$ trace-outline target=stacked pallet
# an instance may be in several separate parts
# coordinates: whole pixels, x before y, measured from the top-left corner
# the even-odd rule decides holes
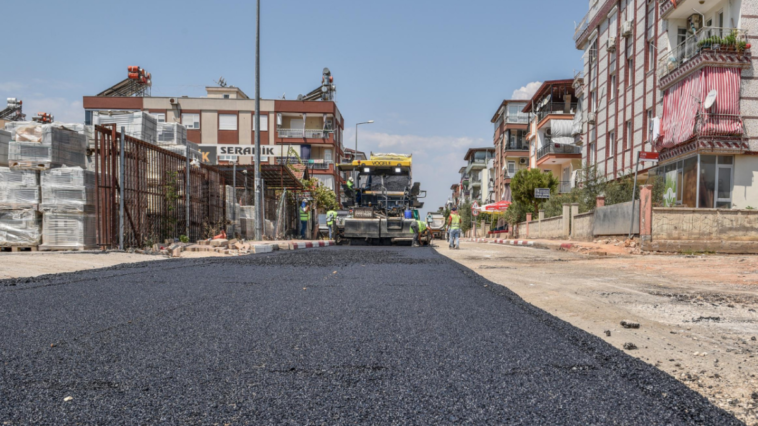
[[[176,123],[164,123],[158,123],[157,132],[157,143],[160,147],[193,160],[201,161],[201,156],[200,150],[198,144],[188,141],[186,128],[182,124]]]
[[[95,173],[78,167],[65,167],[42,171],[41,176],[42,195],[39,210],[44,213],[42,225],[42,237],[43,243],[39,248],[43,250],[81,250],[95,248],[96,244],[95,187]]]
[[[0,167],[0,247],[11,247],[15,249],[21,247],[29,247],[35,249],[41,243],[41,222],[38,208],[40,191],[39,193],[38,171],[12,170],[7,167]]]
[[[119,133],[124,126],[125,134],[148,143],[155,145],[157,141],[158,122],[156,117],[146,112],[114,112],[110,115],[100,112],[96,119],[96,124],[103,125],[115,124]]]
[[[86,137],[78,131],[61,124],[49,124],[43,125],[36,123],[17,124],[9,122],[5,129],[10,131],[11,140],[8,144],[8,164],[11,169],[18,170],[44,170],[56,167],[67,166],[73,166],[86,167]]]

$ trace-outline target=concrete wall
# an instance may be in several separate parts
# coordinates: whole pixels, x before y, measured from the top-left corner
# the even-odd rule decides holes
[[[589,212],[577,215],[572,218],[571,233],[571,240],[579,240],[590,241],[594,239],[593,229],[594,225],[594,212]]]
[[[740,155],[735,156],[734,175],[734,182],[732,200],[733,202],[732,207],[736,209],[744,209],[748,207],[758,208],[758,156]]]
[[[565,238],[563,216],[558,216],[552,218],[544,219],[536,223],[531,223],[529,227],[537,227],[536,232],[534,236],[541,238]]]
[[[601,207],[596,208],[593,229],[594,235],[628,235],[632,218],[632,214],[631,210],[632,204],[630,200],[630,202]],[[635,204],[633,234],[639,234],[639,200]]]
[[[758,241],[758,210],[738,210],[678,208],[653,208],[652,223],[652,240],[657,241],[663,240],[736,241]]]

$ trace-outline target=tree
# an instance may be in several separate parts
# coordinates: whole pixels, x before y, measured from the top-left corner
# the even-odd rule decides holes
[[[309,191],[313,200],[317,202],[318,207],[327,210],[335,210],[339,207],[336,199],[336,195],[334,191],[328,188],[317,178],[312,178],[307,180],[301,180],[307,191]]]
[[[547,200],[535,198],[535,188],[549,188],[551,194],[557,193],[559,182],[550,172],[544,173],[538,169],[522,169],[517,172],[511,181],[512,197],[514,201],[527,205],[532,206],[534,213],[539,212],[541,205]]]

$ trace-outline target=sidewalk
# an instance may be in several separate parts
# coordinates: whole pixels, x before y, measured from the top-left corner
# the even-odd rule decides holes
[[[627,244],[625,241],[610,238],[602,240],[598,242],[587,241],[536,239],[523,240],[519,239],[467,238],[461,238],[461,241],[465,242],[519,246],[556,250],[560,250],[576,252],[580,254],[601,255],[620,255],[641,254],[639,243],[635,240]]]

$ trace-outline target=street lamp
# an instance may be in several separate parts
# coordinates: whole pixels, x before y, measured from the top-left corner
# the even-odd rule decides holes
[[[356,134],[355,147],[355,151],[354,156],[357,156],[358,148],[358,125],[369,124],[375,123],[374,122],[374,120],[370,120],[366,122],[364,122],[356,123]]]

